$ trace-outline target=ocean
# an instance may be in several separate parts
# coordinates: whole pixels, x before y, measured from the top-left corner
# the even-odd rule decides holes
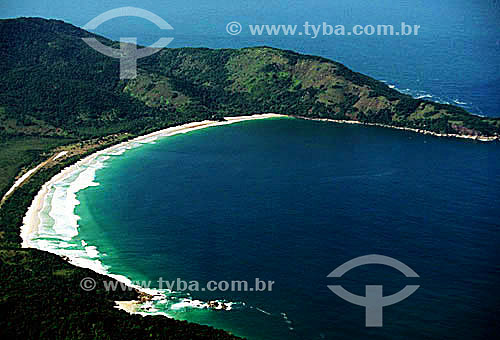
[[[80,265],[134,280],[195,280],[203,284],[213,280],[275,281],[272,292],[172,292],[168,298],[156,301],[152,309],[185,320],[212,325],[252,339],[400,339],[487,339],[499,328],[497,287],[500,282],[499,234],[500,150],[497,143],[483,143],[426,136],[404,131],[292,119],[272,119],[211,128],[159,140],[102,156],[55,186],[41,215],[44,228],[38,247],[80,258]],[[478,115],[500,117],[500,6],[498,1],[432,0],[324,1],[192,1],[89,1],[77,5],[61,0],[46,3],[27,0],[13,6],[1,5],[2,17],[35,16],[61,19],[81,27],[100,13],[123,5],[140,7],[158,14],[173,26],[171,47],[236,48],[267,45],[330,58],[416,97],[459,105]],[[372,25],[409,23],[422,26],[418,37],[338,36],[251,36],[247,26],[251,24],[303,24],[307,21],[312,24]],[[384,295],[396,293],[406,285],[420,284],[420,288],[405,300],[383,309],[383,328],[365,328],[365,309],[336,297],[326,286],[340,284],[353,294],[364,295],[366,285],[383,285]],[[165,34],[152,24],[137,18],[118,18],[101,25],[95,32],[116,40],[122,37],[138,37],[138,43],[148,45]],[[393,257],[411,267],[420,278],[408,278],[394,269],[372,265],[354,269],[339,280],[326,275],[346,261],[371,253]],[[230,311],[194,308],[214,299],[230,306]],[[237,20],[245,27],[241,35],[231,36],[226,32],[226,23]]]
[[[497,143],[483,143],[420,135],[412,132],[381,128],[294,119],[270,119],[209,128],[165,138],[102,156],[57,185],[42,215],[45,235],[37,241],[40,247],[80,257],[83,265],[138,281],[153,281],[151,288],[158,288],[157,280],[197,282],[204,288],[209,281],[248,281],[253,288],[255,280],[274,281],[271,291],[189,291],[182,288],[153,303],[149,311],[210,325],[253,339],[330,339],[339,338],[470,339],[489,338],[498,326],[497,310],[500,302],[495,290],[500,281],[499,269],[500,213],[498,209],[500,150]],[[420,285],[419,289],[405,300],[383,309],[384,326],[380,328],[365,328],[365,309],[340,299],[326,286],[340,284],[351,293],[364,296],[365,285],[383,285],[384,296],[396,293],[407,285]],[[341,278],[327,278],[330,272],[348,260],[370,254],[389,256],[406,264],[418,274],[419,278],[408,278],[396,270],[380,265],[369,265],[354,269]],[[232,308],[228,311],[198,308],[213,300],[225,303]],[[71,224],[79,215],[77,236],[63,238],[72,233],[57,227]],[[71,199],[73,192],[80,204]]]

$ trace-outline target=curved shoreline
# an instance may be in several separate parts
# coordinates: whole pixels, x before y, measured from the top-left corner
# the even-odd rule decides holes
[[[491,137],[450,134],[442,134],[420,129],[393,126],[379,123],[368,123],[352,120],[339,120],[324,118],[313,118],[302,116],[293,116],[269,113],[246,116],[226,117],[224,121],[212,121],[208,120],[189,123],[164,129],[123,142],[93,153],[81,159],[74,164],[64,169],[59,173],[53,177],[41,187],[28,209],[23,219],[23,224],[20,231],[22,241],[21,248],[36,248],[42,250],[47,250],[34,247],[30,237],[37,232],[40,224],[40,213],[44,206],[44,202],[50,188],[54,185],[85,165],[90,163],[100,156],[108,154],[136,143],[142,144],[152,142],[156,139],[175,135],[209,127],[226,125],[244,121],[261,119],[294,117],[300,119],[316,121],[323,121],[344,124],[352,124],[374,126],[410,131],[417,133],[439,137],[457,138],[481,141],[499,141],[499,136]],[[13,186],[9,189],[8,194],[12,194],[18,186],[22,185],[32,175],[43,166],[47,162],[42,162],[17,180]],[[65,155],[62,152],[50,159],[54,160]],[[2,200],[8,198],[6,194]]]
[[[218,122],[208,121],[194,122],[161,130],[145,135],[137,137],[125,142],[119,143],[102,150],[93,153],[83,158],[76,163],[66,168],[51,178],[48,182],[44,183],[29,207],[23,220],[23,224],[21,228],[22,247],[30,247],[39,249],[43,251],[50,251],[39,247],[33,247],[29,244],[30,236],[37,232],[40,222],[40,213],[44,206],[45,199],[51,186],[68,176],[82,166],[94,161],[97,157],[118,151],[123,148],[127,149],[128,145],[150,143],[157,139],[183,133],[214,126],[226,125],[239,122],[250,120],[273,118],[288,118],[293,116],[273,114],[258,115],[237,117],[226,117],[227,121]],[[115,301],[117,305],[115,308],[123,310],[130,314],[151,315],[163,315],[167,317],[172,317],[164,313],[148,313],[140,311],[140,305],[141,301],[133,300],[131,301]],[[296,118],[308,120],[326,121],[340,123],[367,125],[393,128],[421,133],[416,129],[387,126],[380,124],[373,124],[356,121],[347,121],[327,119],[315,119],[304,117],[296,117]],[[122,278],[107,272],[104,273],[97,271],[95,272],[106,275],[124,283],[136,289],[140,293],[153,295],[150,290],[133,285],[130,281],[123,281]],[[65,260],[79,267],[81,267],[78,263],[72,262],[70,258],[65,258]],[[52,159],[62,158],[64,155],[60,153],[52,157]],[[35,172],[43,164],[39,164],[36,168],[30,170],[30,174]],[[470,136],[460,138],[476,139]],[[441,137],[444,135],[434,134]],[[445,137],[456,137],[454,136],[444,136]],[[10,189],[14,191],[15,187]]]
[[[137,291],[143,297],[150,301],[153,297],[160,298],[161,293],[156,290],[137,286],[125,276],[108,272],[104,266],[94,266],[86,259],[76,255],[61,254],[49,246],[44,247],[36,242],[42,221],[41,214],[46,206],[46,199],[49,193],[54,189],[55,185],[76,174],[83,168],[99,162],[97,159],[102,156],[118,155],[125,151],[138,145],[151,143],[158,139],[210,127],[226,125],[245,121],[274,118],[285,118],[290,116],[269,113],[249,116],[227,117],[225,121],[208,121],[194,122],[168,128],[113,145],[105,149],[97,151],[81,159],[72,165],[65,168],[42,185],[25,214],[20,232],[22,243],[21,248],[33,248],[57,254],[70,263],[78,267],[90,269],[97,273],[102,274],[121,282]],[[132,314],[149,315],[163,315],[169,317],[164,313],[146,313],[138,310],[142,301],[115,301],[117,308]],[[31,170],[30,174],[36,172],[44,163]],[[72,195],[82,189],[77,185],[77,190]],[[60,152],[53,160],[62,156]],[[86,187],[90,185],[98,185],[86,183]],[[72,222],[76,222],[78,218],[75,214],[76,219]],[[70,238],[74,237],[74,232],[72,237],[70,233]],[[18,187],[21,184],[16,182]],[[89,178],[93,183],[93,178]],[[10,189],[14,191],[16,187]]]
[[[321,121],[332,122],[342,124],[352,124],[370,126],[374,126],[394,129],[414,132],[425,135],[429,135],[439,137],[455,138],[466,139],[484,142],[500,141],[500,136],[491,136],[469,135],[453,134],[439,133],[426,130],[407,127],[402,127],[378,123],[363,122],[354,120],[340,120],[325,118],[313,118],[302,116],[292,116],[299,119],[317,121]]]
[[[30,248],[29,236],[36,232],[40,223],[39,214],[43,206],[44,199],[50,187],[78,169],[83,165],[88,164],[99,156],[104,155],[136,143],[149,143],[159,138],[171,136],[178,134],[215,126],[219,126],[231,124],[244,121],[252,120],[290,117],[283,115],[269,113],[249,116],[227,117],[225,121],[205,121],[189,123],[161,130],[145,135],[134,138],[128,141],[117,144],[103,150],[98,151],[80,160],[76,163],[64,169],[58,174],[45,183],[39,191],[29,208],[23,220],[23,225],[21,228],[22,248]],[[42,163],[28,172],[31,174],[40,168]],[[15,185],[8,191],[12,193],[19,184],[17,181]]]
[[[90,163],[100,156],[105,155],[134,144],[150,143],[159,138],[171,136],[181,133],[184,133],[209,127],[225,125],[244,121],[261,119],[294,117],[299,119],[330,122],[342,124],[350,124],[374,126],[410,131],[417,133],[439,137],[457,138],[481,141],[499,141],[499,136],[491,137],[450,134],[442,134],[420,129],[393,126],[379,123],[368,123],[352,120],[339,120],[324,118],[313,118],[302,116],[290,116],[271,113],[246,116],[226,117],[224,121],[212,121],[208,120],[189,123],[164,129],[123,142],[93,153],[83,158],[74,164],[64,169],[59,173],[53,177],[41,187],[28,209],[23,219],[23,224],[21,228],[20,234],[22,241],[21,247],[25,248],[38,248],[33,246],[30,236],[37,232],[40,222],[40,213],[44,206],[45,197],[52,186],[65,178],[83,166]],[[12,194],[18,186],[22,185],[32,175],[43,166],[47,162],[42,162],[17,180],[4,197],[2,201],[6,199],[8,195]],[[63,151],[50,159],[55,160],[58,158],[64,156]]]

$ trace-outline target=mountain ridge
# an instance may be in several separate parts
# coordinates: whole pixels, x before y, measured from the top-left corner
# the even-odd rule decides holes
[[[339,63],[328,59],[265,46],[235,49],[181,48],[166,48],[149,57],[138,60],[138,78],[130,80],[119,80],[119,60],[107,57],[91,49],[79,38],[94,37],[109,46],[118,47],[119,43],[94,34],[62,21],[39,18],[0,19],[0,34],[5,37],[1,44],[0,81],[0,130],[4,138],[10,134],[32,134],[84,138],[126,131],[141,132],[164,127],[166,123],[268,112],[313,118],[348,120],[425,130],[437,133],[495,137],[500,135],[500,119],[474,115],[457,106],[416,99],[390,88],[385,84],[370,77],[353,71]],[[45,87],[38,86],[43,82]]]

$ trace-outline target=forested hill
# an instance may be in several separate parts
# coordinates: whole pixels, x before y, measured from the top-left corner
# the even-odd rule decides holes
[[[172,123],[223,116],[270,112],[302,116],[354,120],[423,129],[435,132],[471,135],[492,136],[500,134],[500,119],[477,117],[458,107],[414,99],[400,93],[369,77],[352,71],[340,64],[326,59],[267,47],[216,50],[199,48],[165,49],[155,55],[139,60],[139,76],[134,80],[119,81],[119,60],[102,55],[85,44],[80,38],[95,35],[64,22],[37,18],[0,19],[0,127],[2,139],[14,135],[36,135],[84,138],[122,131],[141,132],[165,126]],[[118,43],[99,37],[101,42],[118,48]]]

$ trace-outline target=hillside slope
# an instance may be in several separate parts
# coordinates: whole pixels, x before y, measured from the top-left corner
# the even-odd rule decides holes
[[[369,77],[352,71],[338,63],[322,58],[266,47],[215,50],[199,48],[165,49],[155,55],[139,60],[139,76],[135,80],[119,81],[119,61],[96,52],[84,43],[80,38],[94,35],[64,22],[34,18],[0,20],[0,127],[3,138],[12,134],[74,137],[83,138],[123,131],[136,132],[162,127],[168,123],[223,116],[270,112],[302,116],[341,119],[417,128],[440,133],[452,133],[468,135],[492,136],[500,134],[500,119],[477,117],[458,107],[414,99],[395,90]],[[99,37],[101,42],[118,48],[118,43]]]

